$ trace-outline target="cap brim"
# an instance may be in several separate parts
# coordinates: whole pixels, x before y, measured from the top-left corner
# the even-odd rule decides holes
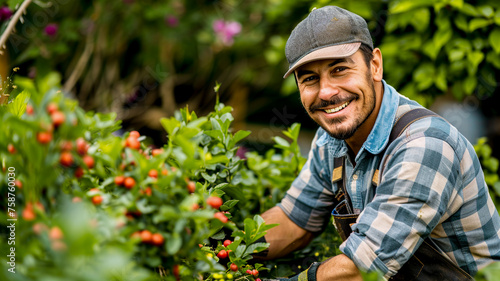
[[[358,50],[361,45],[360,41],[355,43],[351,43],[331,46],[325,47],[314,51],[306,55],[298,60],[295,64],[291,65],[289,69],[282,78],[286,78],[292,73],[299,67],[310,62],[325,59],[329,59],[342,58],[350,56],[354,54]]]

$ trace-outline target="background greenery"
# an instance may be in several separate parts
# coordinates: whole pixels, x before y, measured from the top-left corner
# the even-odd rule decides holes
[[[474,1],[444,0],[301,1],[297,0],[283,1],[270,0],[252,1],[235,0],[217,1],[178,0],[165,1],[98,0],[91,1],[39,0],[31,3],[9,36],[0,59],[0,74],[4,81],[13,80],[10,84],[3,83],[0,98],[14,100],[23,89],[30,93],[33,104],[41,104],[43,95],[55,85],[87,111],[115,114],[123,129],[116,134],[135,129],[148,136],[147,143],[160,148],[169,141],[160,118],[170,118],[186,106],[200,116],[211,116],[217,96],[213,88],[219,81],[218,99],[233,108],[231,126],[234,130],[247,129],[253,132],[241,142],[251,152],[247,164],[252,173],[243,172],[236,178],[250,187],[265,185],[265,189],[249,189],[247,197],[272,194],[273,200],[263,202],[249,202],[241,211],[238,221],[260,212],[277,202],[289,181],[280,179],[277,175],[287,175],[286,179],[293,179],[295,167],[288,167],[274,154],[288,152],[284,142],[273,137],[297,123],[302,123],[301,136],[294,128],[290,133],[295,144],[292,150],[299,166],[298,149],[306,147],[315,126],[301,107],[294,80],[281,78],[287,68],[284,47],[290,31],[312,8],[331,4],[340,6],[359,14],[367,20],[375,45],[381,48],[384,59],[385,80],[403,94],[430,107],[443,100],[455,102],[463,109],[477,111],[485,117],[485,138],[472,140],[481,159],[493,197],[499,207],[500,189],[497,159],[500,153],[498,118],[498,70],[500,66],[500,4],[493,0]],[[337,238],[329,230],[309,248],[290,258],[289,267],[278,274],[300,269],[312,257],[320,259],[335,252]],[[12,18],[5,16],[5,8],[14,13],[24,0],[1,1],[0,30],[3,34]],[[471,126],[466,115],[456,117],[457,126]],[[211,182],[213,174],[200,174],[197,179]],[[224,179],[217,176],[213,184]],[[226,195],[228,200],[236,195]]]

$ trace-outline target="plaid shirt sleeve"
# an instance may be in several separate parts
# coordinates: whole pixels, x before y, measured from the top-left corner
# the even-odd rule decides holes
[[[498,221],[498,215],[488,193],[479,162],[472,147],[458,132],[437,130],[431,123],[442,122],[429,117],[433,121],[417,122],[428,126],[423,130],[409,130],[391,144],[387,152],[387,158],[381,179],[374,198],[364,209],[353,228],[353,233],[340,247],[341,251],[353,260],[358,268],[368,271],[379,270],[388,278],[394,275],[419,247],[424,238],[432,234],[438,239],[447,239],[451,236],[458,240],[457,244],[447,241],[449,246],[445,251],[447,255],[452,257],[460,255],[478,245],[482,245],[481,255],[487,256],[498,255],[498,225],[494,226]],[[466,255],[473,268],[464,268],[473,275],[478,269],[474,267],[478,262],[474,253]],[[493,237],[490,241],[487,237]]]
[[[304,165],[299,175],[294,181],[279,205],[278,206],[287,214],[289,218],[299,226],[311,232],[321,232],[326,226],[330,219],[330,214],[333,207],[336,202],[334,196],[331,183],[331,167],[324,164],[329,162],[328,153],[326,146],[318,146],[317,141],[326,132],[319,128],[313,140],[307,161]]]

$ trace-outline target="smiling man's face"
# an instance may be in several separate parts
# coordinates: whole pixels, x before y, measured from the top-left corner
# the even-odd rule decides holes
[[[300,67],[295,72],[302,102],[310,117],[334,138],[346,140],[351,138],[361,126],[373,126],[376,117],[374,111],[377,101],[374,83],[370,66],[367,65],[359,49],[355,54],[346,58],[314,61]],[[373,121],[365,124],[367,120]]]

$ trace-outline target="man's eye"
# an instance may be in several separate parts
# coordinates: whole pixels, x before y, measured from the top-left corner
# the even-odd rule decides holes
[[[311,76],[307,77],[302,81],[303,83],[306,82],[314,80],[316,77],[317,76]]]
[[[341,72],[347,69],[347,67],[346,67],[340,66],[342,67],[338,67],[333,70],[333,72]]]

